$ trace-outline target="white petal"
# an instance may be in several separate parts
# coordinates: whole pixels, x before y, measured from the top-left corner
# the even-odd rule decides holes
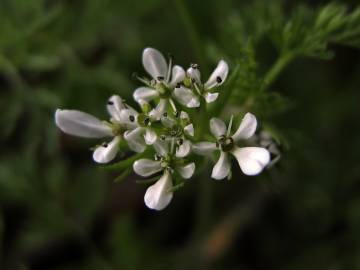
[[[133,165],[133,170],[134,168],[135,173],[141,176],[146,177],[150,176],[162,170],[162,168],[160,163],[161,162],[148,159],[142,159],[135,161]]]
[[[146,147],[145,142],[142,136],[141,136],[145,131],[146,130],[142,127],[138,127],[133,130],[129,131],[127,131],[124,133],[124,137],[128,144],[131,149],[136,152],[140,152],[139,153],[144,151]]]
[[[256,118],[253,114],[249,113],[247,113],[244,117],[238,129],[232,137],[235,141],[237,141],[241,139],[248,139],[253,136],[256,130],[257,126],[257,122]]]
[[[55,121],[57,126],[64,132],[71,135],[88,138],[101,138],[114,135],[111,128],[95,117],[89,114],[80,111],[72,110],[63,110],[57,109],[55,115]]]
[[[165,156],[169,151],[169,142],[167,141],[163,141],[159,139],[153,144],[153,146],[156,152],[162,156]]]
[[[155,79],[156,79],[160,76],[166,78],[167,70],[167,64],[165,59],[161,52],[153,48],[145,48],[143,52],[142,59],[143,65],[146,71]]]
[[[175,87],[178,83],[182,82],[185,78],[185,72],[183,68],[181,66],[175,65],[172,69],[172,73],[171,82],[169,84],[171,88]]]
[[[182,86],[178,87],[180,88],[175,88],[174,93],[174,95],[179,102],[183,105],[189,108],[199,107],[200,106],[200,102],[198,96],[194,94],[191,90]]]
[[[119,136],[116,136],[110,143],[101,145],[102,146],[97,147],[93,153],[93,158],[95,162],[100,163],[107,163],[114,159],[115,158],[118,151],[118,149],[120,138]]]
[[[221,151],[220,157],[218,161],[213,168],[211,177],[217,180],[220,180],[228,176],[230,169],[231,163],[230,165],[229,157],[227,153]]]
[[[217,138],[221,136],[226,134],[226,126],[224,122],[220,119],[218,118],[212,118],[210,121],[210,129],[212,134]]]
[[[146,128],[146,131],[144,136],[145,142],[146,144],[151,145],[156,141],[157,137],[157,135],[155,131],[150,128]]]
[[[172,128],[177,122],[177,121],[171,118],[167,117],[162,117],[161,120],[162,125],[167,128]]]
[[[113,118],[117,121],[121,120],[119,118],[120,111],[126,108],[124,103],[120,96],[116,95],[114,95],[110,97],[107,104],[107,108],[108,112],[112,118]]]
[[[194,173],[195,169],[195,163],[191,163],[182,167],[177,167],[177,170],[181,176],[185,179],[187,179],[191,178]]]
[[[252,136],[253,136],[256,130],[257,123],[255,115],[254,115],[250,113],[246,113],[238,129],[232,137],[235,140],[233,141],[244,140],[248,139]]]
[[[269,152],[265,148],[255,147],[250,147],[240,148],[236,147],[232,152],[232,153],[236,158],[243,173],[247,175],[255,175],[260,173],[263,169],[268,164],[270,160],[270,156]]]
[[[169,192],[169,190],[172,186],[172,182],[170,173],[166,171],[160,179],[154,184],[148,188],[145,194],[144,199],[146,206],[151,209],[157,210],[161,210],[165,208],[170,202],[171,201],[173,196],[173,192]]]
[[[167,99],[160,99],[159,103],[157,104],[156,108],[155,108],[149,112],[149,116],[157,120],[159,120],[164,113],[165,111],[166,113],[168,103]]]
[[[183,145],[178,146],[176,150],[176,157],[181,158],[185,157],[186,156],[190,153],[191,149],[191,145],[190,141],[186,140],[184,140],[182,144]]]
[[[194,129],[193,124],[190,124],[184,127],[184,131],[187,135],[194,136]]]
[[[181,111],[180,114],[180,119],[186,120],[190,120],[190,118],[187,112],[183,111]]]
[[[208,80],[204,85],[206,89],[210,89],[216,86],[222,85],[225,80],[226,80],[228,73],[229,70],[228,65],[224,60],[220,60],[216,68],[211,75]],[[220,80],[220,82],[217,81]]]
[[[195,80],[196,82],[200,84],[201,82],[201,74],[198,68],[195,68],[191,67],[187,69],[187,74],[190,78]]]
[[[138,125],[136,121],[138,114],[137,112],[131,109],[123,109],[125,110],[121,110],[119,116],[119,123],[125,125],[126,125],[127,128],[132,129],[137,127]],[[134,120],[135,121],[131,121],[130,118],[133,118]]]
[[[159,95],[158,91],[148,87],[140,87],[136,89],[133,94],[133,95],[134,100],[139,103],[144,101],[141,100],[144,100],[148,102],[159,96]]]
[[[211,103],[215,101],[218,97],[219,93],[215,92],[215,93],[206,92],[204,95],[204,97],[207,103]]]
[[[207,142],[198,142],[200,143],[193,144],[192,147],[193,152],[199,155],[208,155],[213,154],[211,153],[217,149],[217,148],[215,143]]]
[[[131,150],[135,152],[140,153],[144,152],[146,148],[146,144],[145,144],[144,140],[130,140],[132,141],[127,141],[128,145]]]

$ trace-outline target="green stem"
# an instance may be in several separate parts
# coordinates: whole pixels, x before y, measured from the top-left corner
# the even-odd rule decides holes
[[[293,53],[287,52],[281,53],[279,57],[272,67],[265,76],[264,80],[266,88],[270,86],[277,78],[279,75],[288,64],[294,59],[295,55]]]
[[[200,66],[202,70],[206,73],[208,72],[206,63],[206,59],[204,53],[202,49],[201,40],[200,36],[197,31],[195,27],[195,25],[187,8],[184,2],[184,0],[174,0],[174,4],[187,33],[189,39],[192,45],[194,50]]]

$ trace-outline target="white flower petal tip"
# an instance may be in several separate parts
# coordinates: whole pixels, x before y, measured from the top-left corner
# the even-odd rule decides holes
[[[142,62],[145,69],[154,79],[158,79],[158,77],[162,77],[165,78],[167,73],[167,64],[165,59],[162,53],[159,51],[153,48],[145,48],[143,52],[142,58]]]
[[[212,118],[210,121],[210,129],[212,134],[217,138],[221,136],[226,134],[226,126],[224,122],[220,119],[218,118]]]
[[[139,87],[134,91],[133,96],[134,100],[140,104],[145,101],[148,102],[154,99],[159,96],[159,93],[155,90],[151,88],[147,87]]]
[[[193,137],[194,135],[194,129],[193,124],[190,124],[184,127],[184,132],[188,135]]]
[[[176,157],[181,158],[185,157],[190,153],[191,149],[191,145],[190,141],[186,140],[184,140],[182,144],[176,149]]]
[[[157,104],[156,108],[152,109],[149,114],[150,117],[156,120],[159,120],[167,109],[168,101],[165,99],[160,99],[159,103]]]
[[[201,74],[198,68],[196,67],[197,68],[193,67],[191,67],[187,69],[187,74],[190,78],[195,80],[197,83],[201,83]]]
[[[169,172],[165,172],[162,176],[156,183],[147,188],[144,198],[144,201],[147,207],[151,209],[159,211],[162,210],[169,204],[173,197],[173,193],[169,191],[171,189],[172,185],[171,176]]]
[[[172,69],[172,74],[171,78],[170,87],[175,87],[178,83],[182,82],[185,78],[185,72],[183,68],[181,66],[175,65]]]
[[[198,97],[189,89],[181,86],[181,87],[175,89],[173,93],[178,102],[179,102],[183,105],[189,108],[193,108],[201,106],[200,105],[200,101]]]
[[[200,143],[193,144],[192,147],[193,152],[199,155],[203,155],[208,156],[206,155],[211,155],[217,148],[215,143],[207,142],[198,142]]]
[[[141,176],[146,177],[150,176],[162,170],[160,162],[151,160],[149,159],[141,159],[136,161],[135,161],[133,165],[133,170],[134,168],[135,173]]]
[[[228,154],[224,152],[221,152],[219,160],[217,162],[213,168],[211,177],[217,180],[221,180],[228,176],[230,172],[230,166],[231,166]]]
[[[247,147],[243,148],[235,148],[232,152],[232,153],[236,158],[238,162],[240,167],[244,174],[251,176],[259,174],[269,163],[270,161],[270,154],[268,150],[264,148],[256,147]]]
[[[250,113],[246,113],[238,129],[232,137],[235,141],[237,141],[243,139],[248,139],[253,136],[256,130],[257,126],[257,121],[256,117],[252,114]]]
[[[194,173],[195,169],[195,163],[191,163],[182,167],[178,167],[177,170],[179,173],[184,179],[188,179],[192,177]]]
[[[219,86],[223,84],[227,77],[229,69],[228,65],[224,60],[220,60],[216,68],[211,75],[208,80],[205,84],[205,88],[208,89],[210,89],[216,86]]]
[[[106,143],[96,148],[94,152],[93,153],[93,159],[95,162],[104,164],[109,162],[113,160],[118,152],[119,143],[120,141],[120,137],[118,136],[116,136],[110,143],[106,144]]]
[[[101,138],[111,136],[113,135],[112,129],[107,125],[101,121],[97,118],[89,114],[80,111],[74,110],[65,110],[57,109],[55,113],[55,121],[57,126],[65,133],[76,136],[87,138]]]
[[[144,136],[145,142],[147,145],[151,145],[154,144],[157,139],[157,135],[156,132],[149,128],[147,128]]]
[[[217,99],[219,95],[219,93],[211,93],[207,92],[204,96],[205,100],[207,103],[211,103],[217,100]]]

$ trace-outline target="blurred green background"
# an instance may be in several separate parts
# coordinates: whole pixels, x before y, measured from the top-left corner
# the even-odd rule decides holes
[[[58,1],[34,0],[0,0],[0,137],[1,143],[0,166],[0,269],[11,270],[130,269],[296,269],[360,269],[360,50],[360,10],[355,10],[358,1],[341,1],[335,9],[323,11],[324,21],[339,17],[349,18],[348,12],[354,11],[351,18],[339,27],[325,31],[325,23],[317,25],[316,20],[328,1],[230,1],[100,0]],[[149,45],[174,56],[175,62],[185,67],[196,61],[208,75],[222,56],[230,63],[231,71],[238,67],[230,104],[255,112],[262,124],[277,132],[283,151],[282,158],[275,167],[254,178],[243,176],[234,163],[233,181],[214,181],[205,174],[190,180],[175,196],[169,207],[158,213],[146,208],[142,201],[146,186],[136,184],[137,176],[132,174],[119,184],[113,181],[119,173],[101,170],[91,159],[91,147],[98,142],[75,138],[61,133],[55,126],[53,117],[56,107],[78,109],[106,119],[105,103],[110,95],[119,94],[132,105],[132,91],[140,84],[131,78],[132,73],[145,74],[141,65],[141,51]],[[270,76],[269,69],[284,52],[291,52]]]

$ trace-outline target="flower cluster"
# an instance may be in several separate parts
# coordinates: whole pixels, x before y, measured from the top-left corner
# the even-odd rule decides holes
[[[155,154],[153,159],[149,159],[146,155],[133,163],[133,168],[136,174],[145,177],[160,175],[156,182],[147,188],[144,198],[145,203],[150,209],[163,210],[171,201],[175,190],[194,174],[196,166],[191,159],[192,155],[213,156],[217,151],[219,157],[212,170],[212,178],[220,180],[231,177],[231,156],[235,157],[243,173],[247,175],[258,175],[270,162],[270,153],[266,148],[249,146],[246,142],[253,140],[257,125],[257,121],[254,115],[249,112],[245,115],[236,131],[232,133],[233,116],[228,126],[219,118],[207,119],[207,115],[201,115],[198,107],[206,107],[207,103],[215,102],[219,95],[218,89],[226,80],[229,69],[228,65],[224,60],[220,60],[217,66],[205,83],[202,82],[201,75],[198,65],[192,63],[186,71],[178,65],[172,65],[172,59],[167,60],[157,49],[147,48],[143,51],[142,60],[143,66],[151,78],[137,77],[145,85],[134,90],[133,96],[139,107],[139,111],[133,108],[117,95],[111,96],[106,105],[110,117],[108,121],[102,121],[92,115],[76,110],[56,110],[55,117],[56,125],[64,132],[71,135],[88,138],[104,138],[102,144],[95,147],[93,154],[94,161],[98,163],[108,163],[114,160],[121,146],[127,147],[131,150],[138,153],[145,153],[149,147]],[[196,134],[195,122],[191,119],[195,116],[202,121],[209,121],[210,134]]]

